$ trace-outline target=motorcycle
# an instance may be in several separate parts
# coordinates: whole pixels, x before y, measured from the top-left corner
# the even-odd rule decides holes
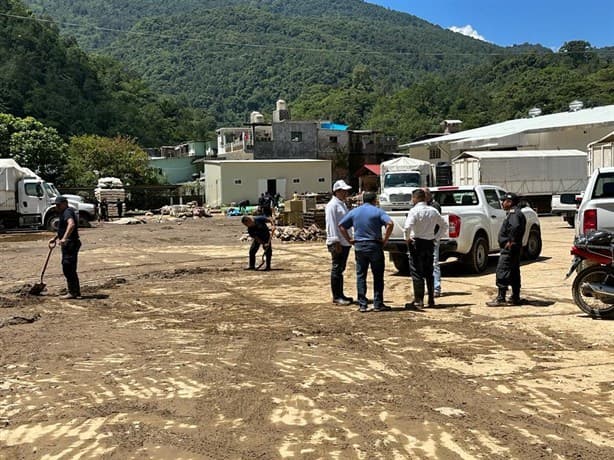
[[[614,234],[606,231],[595,231],[576,237],[571,252],[574,258],[565,279],[570,277],[573,272],[577,271],[572,287],[572,293],[574,301],[579,308],[593,318],[600,318],[614,315]]]

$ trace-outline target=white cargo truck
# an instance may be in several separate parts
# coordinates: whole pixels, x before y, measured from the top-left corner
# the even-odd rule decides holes
[[[507,191],[521,195],[537,212],[550,212],[552,196],[556,194],[569,193],[578,193],[586,188],[587,180],[587,153],[577,150],[528,150],[524,151],[467,151],[452,160],[452,171],[453,183],[458,186],[487,184],[499,186]]]
[[[12,159],[0,159],[0,229],[27,228],[37,228],[44,227],[50,230],[57,229],[58,216],[55,211],[55,197],[60,194],[54,185],[43,180],[28,168],[22,167]],[[79,204],[72,200],[68,200],[70,206],[79,211]],[[80,219],[89,220],[89,217],[80,213]]]
[[[408,210],[411,206],[411,194],[416,188],[434,185],[434,165],[430,162],[414,159],[407,157],[401,157],[380,163],[380,205],[385,211],[400,210]]]

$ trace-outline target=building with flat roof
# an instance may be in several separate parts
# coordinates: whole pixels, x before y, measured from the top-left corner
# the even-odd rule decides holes
[[[400,149],[407,150],[411,157],[436,163],[441,161],[448,162],[465,151],[486,150],[546,150],[575,149],[587,152],[587,145],[596,139],[601,138],[614,130],[614,105],[577,110],[577,103],[567,112],[536,116],[529,118],[515,119],[478,128],[461,131],[421,140],[399,146]]]

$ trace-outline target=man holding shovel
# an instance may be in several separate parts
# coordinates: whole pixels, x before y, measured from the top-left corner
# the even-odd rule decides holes
[[[57,235],[49,241],[49,246],[58,241],[61,247],[62,253],[62,267],[64,275],[67,281],[68,293],[62,296],[63,299],[76,299],[81,297],[79,279],[77,273],[77,267],[78,253],[81,246],[78,231],[78,218],[74,210],[68,206],[68,202],[66,198],[60,195],[55,198],[55,205],[56,211],[60,217],[58,226]]]

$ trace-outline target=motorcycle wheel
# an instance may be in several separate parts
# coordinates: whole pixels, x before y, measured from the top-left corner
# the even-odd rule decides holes
[[[593,318],[603,317],[614,314],[614,304],[608,304],[594,297],[584,295],[582,291],[583,284],[591,282],[596,283],[605,283],[606,279],[610,277],[609,283],[614,286],[614,274],[611,273],[608,267],[604,267],[599,265],[595,265],[582,270],[576,277],[573,283],[572,292],[574,301],[579,308]]]

